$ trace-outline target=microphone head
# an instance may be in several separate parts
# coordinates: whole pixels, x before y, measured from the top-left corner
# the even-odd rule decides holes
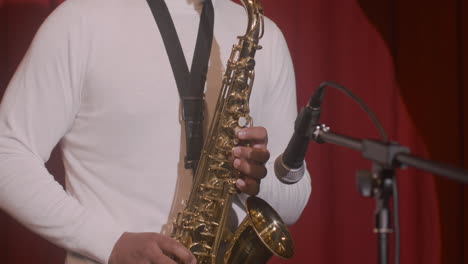
[[[293,184],[301,180],[305,173],[304,163],[303,162],[299,168],[290,168],[284,163],[283,158],[283,153],[276,158],[274,165],[274,168],[275,174],[280,181],[286,184]]]

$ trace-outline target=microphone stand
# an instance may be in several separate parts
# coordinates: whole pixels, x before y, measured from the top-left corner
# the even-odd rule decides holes
[[[310,138],[318,143],[328,143],[352,149],[361,152],[364,158],[372,161],[372,172],[366,171],[358,171],[356,175],[357,181],[357,186],[362,196],[367,197],[374,197],[376,200],[375,223],[374,232],[378,234],[378,264],[388,264],[388,234],[392,232],[390,225],[390,218],[389,201],[392,195],[394,181],[395,169],[409,166],[467,184],[468,182],[468,172],[464,170],[414,156],[409,153],[409,149],[396,143],[390,143],[381,141],[366,139],[358,139],[330,132],[330,128],[323,124],[316,127],[313,134]]]

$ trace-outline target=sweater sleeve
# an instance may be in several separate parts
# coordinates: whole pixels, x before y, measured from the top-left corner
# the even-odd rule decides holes
[[[9,84],[0,106],[0,208],[29,228],[55,244],[93,259],[102,263],[106,263],[114,245],[124,231],[110,217],[102,212],[96,212],[82,206],[74,197],[70,196],[45,168],[44,164],[48,159],[53,148],[72,126],[80,105],[80,95],[86,68],[86,33],[74,1],[67,1],[53,12],[40,28],[23,60]]]
[[[294,71],[292,62],[287,45],[282,33],[272,21],[266,19],[265,32],[270,32],[270,36],[271,42],[264,44],[273,46],[268,53],[271,59],[269,75],[270,84],[265,95],[264,108],[261,114],[261,125],[267,129],[269,141],[268,148],[271,154],[271,158],[267,164],[268,173],[265,179],[261,183],[261,187],[259,196],[267,201],[280,215],[287,225],[292,225],[297,221],[304,209],[308,201],[311,191],[311,180],[307,170],[304,176],[299,182],[290,185],[285,184],[278,180],[274,173],[274,162],[277,156],[283,152],[289,141],[292,135],[297,114],[296,89]]]

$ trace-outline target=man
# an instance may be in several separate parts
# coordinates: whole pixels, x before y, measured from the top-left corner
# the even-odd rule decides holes
[[[174,255],[186,263],[194,263],[195,259],[189,251],[163,233],[180,205],[182,196],[190,190],[191,171],[184,169],[183,159],[185,148],[180,115],[180,99],[161,36],[146,0],[69,0],[56,9],[41,27],[24,59],[10,83],[0,107],[0,207],[31,229],[69,251],[66,263],[175,263],[167,256]],[[291,133],[296,112],[294,75],[287,47],[281,32],[270,20],[266,19],[265,35],[261,42],[265,49],[257,51],[255,83],[250,100],[251,111],[256,127],[239,131],[238,138],[251,142],[251,147],[240,147],[233,149],[234,165],[245,175],[235,184],[241,193],[240,200],[257,193],[274,207],[288,224],[294,223],[304,208],[310,193],[310,179],[308,175],[295,185],[284,185],[272,173],[272,162],[267,162],[270,154],[275,157],[283,150]],[[210,120],[226,63],[236,36],[243,35],[247,19],[241,7],[227,0],[212,0],[215,12],[214,35],[208,71],[205,96],[208,103],[208,116],[205,120]],[[166,0],[182,46],[186,61],[192,61],[199,20],[200,0]],[[57,142],[61,146],[66,174],[66,192],[45,169],[44,164]],[[242,219],[245,214],[242,207],[235,203],[232,219]]]

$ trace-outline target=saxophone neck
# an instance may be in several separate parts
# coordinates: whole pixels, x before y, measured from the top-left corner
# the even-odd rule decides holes
[[[248,19],[246,32],[243,36],[239,37],[240,41],[240,57],[245,58],[249,57],[253,58],[257,49],[261,49],[261,46],[258,45],[259,39],[263,37],[264,27],[263,8],[258,0],[241,0],[242,3],[246,11]]]

